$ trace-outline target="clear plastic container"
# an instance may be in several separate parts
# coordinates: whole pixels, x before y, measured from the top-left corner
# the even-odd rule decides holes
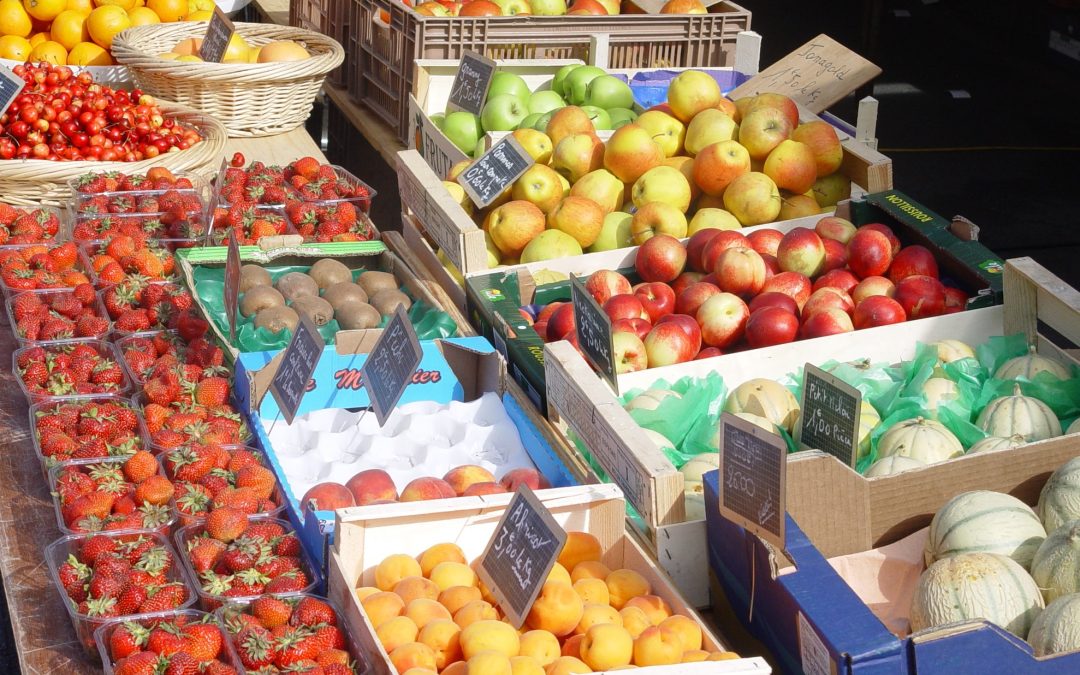
[[[194,524],[179,529],[173,534],[175,543],[187,574],[193,580],[198,599],[198,607],[206,611],[212,611],[228,603],[249,602],[262,595],[242,596],[227,596],[210,594],[203,590],[202,581],[192,567],[187,554],[191,542],[204,534],[204,525]],[[300,549],[300,567],[310,582],[303,589],[286,595],[311,592],[320,587],[321,577],[301,542]],[[290,523],[281,519],[267,519],[259,518],[251,522],[273,522],[281,526],[285,532],[294,534],[300,543],[299,537]]]
[[[81,548],[81,543],[93,534],[65,535],[46,547],[44,554],[52,580],[67,611],[78,638],[88,657],[96,661],[100,656],[94,637],[96,631],[105,624],[121,618],[129,620],[155,616],[155,614],[138,614],[121,617],[97,617],[79,612],[76,605],[69,597],[59,579],[59,569],[69,556],[73,555],[77,557]],[[164,576],[170,582],[182,582],[188,591],[188,597],[177,611],[185,610],[191,607],[197,599],[192,581],[183,565],[174,562]],[[150,537],[172,554],[174,561],[180,558],[166,537],[156,532],[138,531],[119,531],[98,533],[125,542],[142,537]]]
[[[149,437],[140,411],[134,404],[131,399],[112,395],[105,395],[101,396],[93,396],[75,397],[59,401],[50,401],[33,404],[29,409],[29,423],[31,439],[36,453],[41,463],[44,478],[48,483],[49,477],[49,471],[58,464],[55,460],[42,454],[41,446],[36,421],[41,414],[46,413],[55,406],[70,405],[81,405],[89,403],[111,402],[125,405],[134,411],[138,419],[138,423],[135,434],[140,441],[143,448],[149,448]]]
[[[283,206],[273,206],[261,205],[255,207],[257,215],[272,219],[279,218],[284,220],[285,228],[282,233],[267,236],[282,236],[292,234],[297,234],[296,228],[288,217]],[[209,239],[209,245],[227,245],[228,237],[228,226],[224,222],[219,225],[215,216]],[[215,213],[219,209],[228,209],[228,204],[216,204]],[[244,233],[245,239],[257,243],[258,240],[250,240],[250,231]],[[247,245],[246,241],[238,240],[239,245]]]
[[[99,334],[92,336],[67,338],[59,340],[30,340],[25,338],[23,332],[18,329],[12,307],[18,297],[23,294],[34,294],[48,304],[49,299],[72,294],[72,289],[45,289],[21,291],[13,294],[6,302],[6,314],[12,330],[20,347],[31,345],[42,345],[69,342],[74,340],[97,339],[105,339],[112,329],[112,323],[99,295],[93,305],[94,315],[105,319],[107,323],[107,328]]]
[[[195,623],[208,623],[216,627],[222,635],[222,647],[217,660],[234,668],[238,674],[245,672],[232,643],[231,637],[220,622],[216,615],[192,609],[141,615],[138,619],[112,620],[98,628],[94,633],[94,637],[101,662],[106,675],[113,675],[118,662],[111,656],[110,641],[114,632],[126,622],[131,621],[145,628],[152,628],[164,623],[179,626]]]
[[[338,165],[331,165],[335,172],[338,182],[345,183],[351,186],[355,192],[366,191],[367,194],[349,197],[342,197],[311,200],[300,197],[305,202],[323,206],[346,202],[350,202],[361,212],[365,214],[370,213],[371,204],[377,194],[373,188],[350,172]]]
[[[71,287],[59,286],[46,289],[34,289],[12,288],[7,285],[2,276],[0,276],[0,289],[5,299],[9,299],[13,296],[19,293],[31,290],[61,290]],[[85,257],[81,250],[78,250],[76,261],[72,269],[83,273],[89,281],[91,277],[89,261]],[[0,251],[25,249],[36,245],[5,245],[0,247]],[[54,244],[45,244],[51,248]]]
[[[134,229],[138,229],[148,233],[153,241],[197,241],[205,237],[207,218],[206,210],[188,215],[182,220],[173,223],[170,214],[162,213],[75,214],[71,226],[71,238],[78,243],[102,242],[109,238],[111,234],[127,232]],[[109,233],[115,227],[115,232]]]
[[[240,443],[247,443],[251,440],[252,434],[246,421],[240,413],[240,409],[236,404],[234,398],[230,398],[229,404],[235,413],[241,416]],[[139,411],[141,416],[144,407],[149,403],[144,393],[138,393],[132,399],[136,407]],[[148,430],[148,438],[150,442],[151,450],[155,455],[173,449],[160,445],[153,442],[153,434]]]
[[[100,392],[100,394],[109,394],[121,396],[128,396],[132,391],[133,383],[124,366],[119,351],[114,344],[94,339],[85,339],[49,344],[23,346],[15,351],[12,358],[12,368],[19,385],[30,404],[46,401],[57,401],[83,397],[87,394],[51,395],[31,391],[19,374],[19,362],[22,355],[39,346],[50,356],[72,351],[77,345],[87,345],[94,349],[102,359],[110,359],[120,366],[122,379],[114,390]]]
[[[160,329],[162,330],[151,330],[134,333],[120,333],[124,337],[119,337],[114,343],[121,357],[122,365],[132,382],[140,387],[146,382],[142,373],[135,372],[127,362],[125,355],[133,343],[140,339],[151,339],[159,335],[166,335],[177,347],[178,353],[182,352],[185,343],[181,340],[177,331]]]
[[[70,228],[66,226],[66,219],[64,214],[61,209],[51,206],[41,205],[33,207],[5,204],[19,212],[19,217],[26,215],[33,215],[36,211],[41,211],[52,216],[55,216],[59,223],[56,234],[52,236],[46,236],[37,241],[17,242],[11,242],[10,238],[4,241],[4,246],[29,246],[43,243],[48,244],[66,242],[70,237]]]
[[[276,507],[272,509],[248,516],[253,519],[260,518],[284,518],[283,514],[288,500],[275,473],[275,485],[270,498]],[[257,459],[261,466],[273,472],[272,467],[264,452],[255,446],[247,445],[219,445],[231,454],[235,450],[244,449],[250,451]],[[166,460],[171,453],[180,452],[189,445],[167,450],[159,450],[154,453],[161,463],[166,477],[176,482],[175,473],[170,470]],[[207,513],[197,514],[187,514],[177,507],[177,512],[180,526],[184,526],[204,522]]]
[[[174,172],[175,179],[186,178],[192,182],[192,188],[141,189],[126,191],[110,191],[94,193],[80,191],[78,185],[81,177],[72,178],[67,182],[72,195],[68,203],[68,208],[72,214],[86,213],[87,204],[96,198],[103,197],[111,201],[119,199],[130,201],[133,206],[125,208],[110,209],[110,212],[143,213],[153,213],[160,212],[161,208],[138,208],[139,201],[144,198],[155,198],[173,190],[185,194],[192,194],[198,197],[202,212],[210,202],[212,190],[208,182],[201,175],[188,172]]]
[[[59,529],[66,534],[87,534],[87,531],[77,530],[72,529],[65,521],[63,516],[61,500],[57,492],[57,483],[61,473],[75,468],[84,473],[91,471],[94,466],[111,465],[122,466],[128,459],[124,457],[111,457],[103,459],[83,459],[66,461],[53,466],[49,471],[49,481],[50,491],[53,496],[53,503]],[[171,496],[167,505],[168,519],[158,526],[137,528],[146,531],[152,531],[167,535],[171,532],[178,518],[174,500]],[[162,476],[166,476],[159,460],[158,473]]]
[[[231,168],[237,168],[231,166],[226,157],[220,164],[218,173],[213,183],[212,195],[210,205],[212,210],[216,207],[227,208],[231,203],[221,197],[221,190],[225,183],[227,170]],[[281,186],[289,196],[293,196],[297,193],[287,181],[280,184]],[[285,202],[271,203],[261,204],[261,206],[283,206]],[[248,167],[242,167],[245,172]]]
[[[179,289],[190,293],[180,281],[174,278],[169,279],[154,280],[149,283],[165,286],[167,290]],[[97,291],[102,307],[108,311],[106,302],[105,301],[106,293],[117,284],[106,284]],[[138,333],[152,332],[166,330],[166,325],[161,321],[167,317],[159,315],[156,325],[152,325],[147,331],[138,331]],[[111,333],[114,339],[129,337],[136,334],[136,332],[115,329],[115,324]],[[116,318],[107,313],[108,318],[115,321]]]

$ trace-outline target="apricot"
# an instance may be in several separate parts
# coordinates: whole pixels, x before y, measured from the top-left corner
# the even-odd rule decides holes
[[[545,675],[544,668],[536,661],[532,658],[518,655],[510,659],[512,675]]]
[[[558,638],[550,632],[542,630],[530,630],[521,635],[520,641],[519,655],[533,658],[541,667],[549,664],[561,655],[561,650]]]
[[[658,626],[663,621],[672,615],[671,608],[663,599],[655,595],[645,595],[631,598],[624,607],[638,607],[643,610],[652,625]]]
[[[702,649],[703,634],[701,628],[695,620],[682,615],[673,615],[662,621],[658,626],[662,633],[674,635],[679,638],[683,646],[683,652]]]
[[[449,665],[441,671],[440,675],[466,675],[467,671],[467,665],[465,661],[457,661]]]
[[[684,651],[680,637],[672,632],[663,633],[659,627],[651,626],[643,631],[634,641],[633,652],[635,665],[641,666],[664,665],[680,663]]]
[[[610,574],[611,570],[601,562],[597,561],[583,561],[575,566],[571,572],[571,579],[575,582],[585,578],[604,580]]]
[[[370,595],[360,602],[372,626],[376,628],[392,618],[399,616],[404,612],[405,604],[397,594],[391,592],[381,591]]]
[[[567,533],[567,538],[557,562],[568,570],[572,570],[579,563],[587,561],[600,561],[603,552],[599,540],[593,535],[586,532],[572,531]]]
[[[584,610],[584,605],[580,597],[570,584],[557,581],[549,581],[544,586],[529,612],[526,622],[531,629],[547,630],[559,637],[570,634],[580,621]]]
[[[448,561],[440,563],[430,572],[429,579],[442,591],[455,586],[464,586],[471,587],[477,585],[477,576],[473,569],[465,563]]]
[[[461,548],[457,545],[453,543],[441,543],[432,546],[424,551],[418,558],[419,563],[424,577],[430,577],[431,572],[440,564],[444,562],[468,563]]]
[[[545,582],[557,581],[572,585],[573,582],[567,569],[560,564],[556,562],[552,567]]]
[[[504,653],[496,651],[487,651],[475,655],[466,662],[465,675],[512,675],[512,667],[509,659]]]
[[[548,665],[545,670],[545,675],[571,675],[594,672],[585,663],[576,657],[566,656],[562,656],[554,662]]]
[[[406,605],[418,598],[424,598],[436,600],[440,591],[439,587],[433,582],[421,576],[409,576],[399,581],[393,588],[393,592],[400,596]]]
[[[496,482],[493,474],[483,467],[476,465],[462,465],[452,469],[444,475],[442,480],[446,482],[454,491],[457,496],[462,496],[467,489],[472,485],[478,483],[492,483]]]
[[[581,658],[589,667],[596,671],[602,671],[621,666],[629,665],[633,657],[633,649],[634,641],[626,630],[620,625],[608,623],[595,625],[588,629],[580,646]]]
[[[702,650],[692,650],[684,652],[681,663],[701,662],[706,661],[709,656],[709,652]]]
[[[482,599],[493,605],[497,605],[497,600],[494,595],[481,578],[478,577],[477,585],[481,593]],[[475,569],[475,563],[474,565],[474,571]]]
[[[584,634],[578,634],[572,636],[563,643],[560,653],[560,656],[568,656],[576,658],[580,658],[580,646],[584,638]]]
[[[428,477],[423,477],[412,480],[401,492],[399,501],[407,502],[433,500],[456,497],[457,495],[451,486],[441,479]]]
[[[413,667],[401,674],[404,675],[437,675],[437,671],[421,667]]]
[[[471,602],[478,601],[482,599],[479,588],[472,586],[468,587],[460,586],[455,586],[442,591],[437,599],[452,615],[460,609]]]
[[[398,616],[380,624],[376,629],[376,635],[382,645],[387,652],[391,652],[399,646],[416,641],[419,630],[415,623],[410,618],[403,616]]]
[[[605,582],[601,579],[583,578],[573,583],[573,587],[585,604],[592,603],[607,605],[610,604],[610,595]]]
[[[490,603],[482,600],[478,600],[469,603],[453,614],[453,620],[463,629],[475,622],[485,620],[496,620],[499,618],[498,613]]]
[[[459,639],[461,630],[459,626],[449,619],[433,619],[421,628],[417,640],[431,648],[435,655],[435,661],[437,669],[443,669],[450,664],[462,659],[462,652]]]
[[[623,627],[627,629],[631,636],[636,639],[644,630],[653,625],[646,613],[639,607],[624,607],[620,612]]]
[[[609,605],[603,604],[585,604],[581,620],[574,630],[574,634],[584,634],[594,625],[610,623],[622,626],[622,618],[618,611]]]
[[[375,585],[382,591],[392,591],[396,584],[403,579],[414,576],[421,576],[421,569],[419,563],[410,556],[402,554],[394,554],[381,561],[375,568]]]
[[[480,483],[472,483],[460,496],[479,496],[497,494],[503,494],[508,491],[500,484],[495,482],[484,482]]]
[[[706,661],[714,661],[737,660],[741,658],[738,653],[730,651],[716,651],[710,652]]]
[[[610,596],[610,604],[617,609],[622,609],[632,597],[650,594],[651,590],[649,582],[641,575],[633,570],[625,569],[618,569],[611,572],[605,580]]]
[[[378,588],[370,586],[355,588],[354,592],[356,599],[362,603],[364,599],[380,592],[381,592]]]
[[[489,651],[496,651],[505,654],[508,658],[519,655],[520,645],[520,637],[515,628],[509,624],[498,620],[482,620],[473,623],[461,630],[460,641],[463,656],[468,659],[482,652]]]
[[[452,622],[452,616],[446,608],[435,600],[427,598],[418,598],[411,601],[406,607],[404,616],[409,618],[421,629],[434,620],[444,619]]]
[[[435,652],[428,646],[419,642],[411,642],[399,646],[391,651],[389,655],[390,660],[397,671],[401,673],[413,668],[422,668],[435,671]]]
[[[350,491],[357,506],[367,505],[379,501],[397,501],[398,495],[396,487],[391,477],[386,471],[379,469],[371,469],[362,471],[353,476],[345,483],[345,487]]]

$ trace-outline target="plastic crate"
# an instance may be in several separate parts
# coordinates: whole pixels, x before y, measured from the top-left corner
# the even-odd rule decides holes
[[[348,27],[349,11],[351,0],[292,0],[289,4],[289,25],[319,32],[339,42],[346,50],[345,62],[327,75],[326,81],[335,86],[341,86],[345,84],[348,65],[355,54],[349,50],[348,39],[349,34]]]
[[[407,142],[409,98],[414,88],[416,59],[457,59],[467,50],[480,52],[493,59],[579,59],[591,63],[588,52],[592,38],[600,33],[608,36],[609,51],[605,66],[621,68],[733,66],[737,34],[750,29],[751,12],[727,0],[712,5],[706,15],[537,16],[517,17],[428,17],[417,13],[397,0],[351,0],[352,17],[345,47],[347,52],[356,55],[355,66],[347,71],[348,87],[352,96],[395,129],[400,140]]]

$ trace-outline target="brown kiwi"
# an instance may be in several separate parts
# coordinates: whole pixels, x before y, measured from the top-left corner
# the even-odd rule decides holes
[[[257,286],[263,286],[272,287],[273,283],[270,274],[263,268],[257,265],[248,264],[242,266],[240,271],[239,292],[243,293]]]
[[[367,303],[354,300],[349,300],[336,308],[335,317],[341,330],[367,329],[377,327],[381,321],[381,317],[378,311]]]
[[[276,306],[263,309],[256,314],[254,324],[257,328],[264,328],[273,333],[278,333],[285,329],[295,330],[299,322],[299,316],[296,311],[290,307],[284,306]]]
[[[342,304],[349,301],[367,302],[368,298],[367,294],[361,287],[354,283],[350,282],[339,282],[325,289],[323,293],[322,298],[326,300],[336,309]]]
[[[377,294],[381,290],[398,288],[398,283],[393,274],[379,271],[366,271],[359,276],[357,282],[365,291],[370,298]]]
[[[285,302],[284,297],[276,290],[270,286],[255,286],[243,294],[240,301],[240,311],[243,316],[249,317],[265,309],[280,306],[284,306]]]
[[[337,260],[328,258],[317,261],[310,269],[308,274],[317,284],[320,289],[326,289],[337,283],[346,282],[351,282],[353,279],[352,273],[347,266]]]
[[[331,304],[322,298],[314,296],[306,296],[295,299],[290,306],[300,314],[305,315],[311,320],[314,325],[319,326],[327,324],[334,317],[334,309]]]
[[[300,297],[309,296],[318,296],[319,292],[319,288],[314,279],[304,273],[298,272],[291,272],[284,275],[277,280],[276,288],[286,300],[293,301]]]
[[[372,297],[370,303],[381,315],[386,316],[394,313],[398,305],[403,305],[407,311],[411,306],[411,301],[409,297],[396,289],[383,289]]]

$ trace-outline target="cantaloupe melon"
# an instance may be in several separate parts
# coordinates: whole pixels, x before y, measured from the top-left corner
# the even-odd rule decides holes
[[[1016,383],[1012,395],[997,398],[990,402],[979,415],[977,425],[992,436],[1007,437],[1020,434],[1029,443],[1062,435],[1061,423],[1051,409],[1039,399],[1022,394],[1020,385]]]
[[[937,560],[971,552],[987,552],[1008,556],[1025,568],[1029,568],[1036,551],[1047,535],[1042,523],[1032,509],[1017,498],[1007,494],[984,490],[960,493],[952,498],[935,514],[930,526],[925,552],[925,561],[928,566]]]
[[[1030,630],[1027,640],[1032,647],[1036,657],[1040,657],[1080,650],[1080,594],[1062,595],[1048,604],[1035,620]]]
[[[1053,532],[1066,523],[1080,518],[1080,456],[1070,460],[1054,471],[1043,487],[1037,505],[1037,512],[1047,531]]]
[[[1063,595],[1080,592],[1080,519],[1067,523],[1049,534],[1037,550],[1031,565],[1031,572],[1043,593],[1044,599],[1048,603]]]

